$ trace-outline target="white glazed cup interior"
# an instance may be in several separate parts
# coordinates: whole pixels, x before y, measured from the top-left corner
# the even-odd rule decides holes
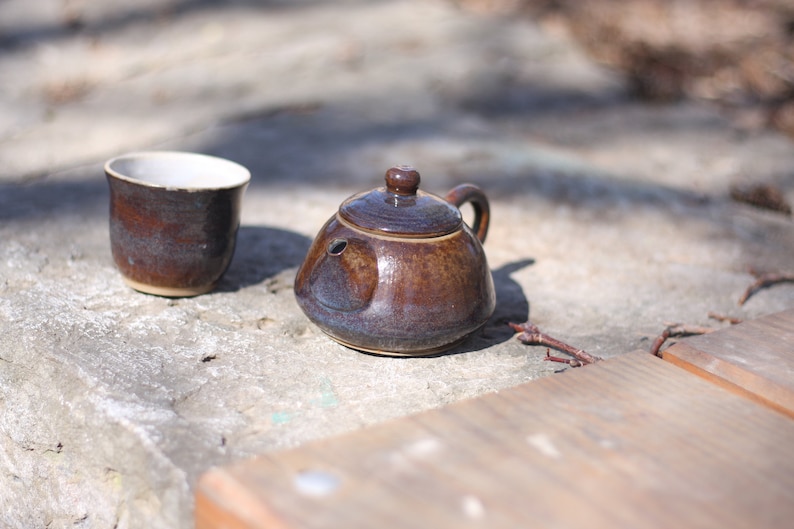
[[[195,190],[204,189],[224,189],[237,187],[249,183],[251,176],[249,170],[241,165],[226,159],[197,153],[166,151],[152,151],[126,154],[109,160],[105,165],[105,171],[114,177],[143,185],[173,189]]]

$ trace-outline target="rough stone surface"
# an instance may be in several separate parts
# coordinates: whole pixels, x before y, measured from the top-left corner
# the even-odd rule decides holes
[[[565,36],[544,31],[531,20],[470,14],[442,1],[231,2],[7,0],[0,5],[0,377],[0,525],[6,527],[191,527],[194,481],[210,466],[306,442],[553,374],[560,366],[542,361],[546,348],[523,346],[505,324],[530,318],[550,334],[604,357],[646,347],[669,321],[709,325],[709,310],[748,319],[794,306],[794,285],[781,285],[758,293],[742,308],[736,301],[752,279],[747,270],[792,270],[794,235],[791,218],[731,202],[728,189],[734,182],[772,183],[794,200],[794,150],[789,140],[772,132],[742,130],[709,106],[691,103],[647,106],[627,100],[621,76],[598,67]],[[298,309],[292,293],[293,277],[315,233],[348,194],[381,185],[384,171],[395,163],[413,163],[423,175],[423,189],[441,194],[460,181],[477,182],[491,198],[493,219],[486,249],[497,287],[498,311],[484,329],[449,355],[419,359],[389,359],[358,353],[328,340]],[[236,256],[218,291],[194,298],[173,300],[139,294],[122,285],[109,252],[103,159],[131,149],[183,149],[225,156],[250,167],[254,176],[246,197]]]

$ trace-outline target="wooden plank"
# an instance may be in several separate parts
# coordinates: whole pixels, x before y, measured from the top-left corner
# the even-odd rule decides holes
[[[662,353],[664,359],[725,388],[763,404],[794,418],[794,309],[735,325],[710,334],[688,338],[670,347]]]
[[[347,528],[456,528],[465,527],[512,528],[521,527],[568,528],[789,528],[794,517],[794,420],[738,396],[643,352],[636,352],[498,392],[286,451],[274,453],[208,472],[197,485],[196,529],[228,527],[294,529]]]

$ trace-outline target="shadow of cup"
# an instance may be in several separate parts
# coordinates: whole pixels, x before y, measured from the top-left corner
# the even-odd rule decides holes
[[[260,283],[276,276],[285,270],[298,267],[305,257],[311,242],[308,237],[291,231],[269,226],[242,225],[238,231],[236,248],[233,260],[217,287],[218,292],[234,292]]]
[[[196,296],[213,290],[231,262],[234,251],[239,224],[242,198],[250,180],[250,172],[245,167],[225,159],[195,153],[155,151],[126,154],[110,160],[105,164],[105,172],[110,190],[110,242],[114,262],[126,284],[138,291],[161,296],[174,297]]]

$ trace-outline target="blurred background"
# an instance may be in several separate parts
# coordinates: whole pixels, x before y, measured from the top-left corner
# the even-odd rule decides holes
[[[794,135],[794,17],[794,3],[789,0],[581,0],[495,0],[491,1],[459,0],[458,4],[475,11],[510,11],[534,18],[548,28],[563,31],[581,45],[591,57],[625,74],[633,96],[646,101],[666,102],[689,98],[715,102],[725,109],[739,113],[748,126],[772,126]]]
[[[582,0],[439,0],[431,2],[278,0],[144,0],[132,3],[115,0],[2,0],[0,12],[0,181],[28,181],[52,172],[100,160],[125,150],[167,146],[169,141],[219,126],[313,114],[321,118],[297,134],[319,149],[329,142],[365,161],[364,147],[399,137],[437,136],[441,130],[477,129],[477,121],[526,121],[533,136],[556,144],[592,147],[607,140],[599,134],[547,133],[543,117],[553,113],[561,118],[608,107],[700,101],[718,108],[738,135],[770,129],[794,135],[794,36],[794,3],[787,0]],[[777,211],[790,212],[790,179],[771,169],[772,177],[748,186],[740,170],[732,170],[730,192],[735,200],[751,201]],[[235,149],[204,147],[252,163],[275,133],[281,150],[306,150],[306,143],[292,147],[284,127],[273,127],[270,138],[260,127],[247,146],[234,139]],[[316,165],[296,171],[306,153],[270,161],[270,178],[317,171]],[[620,128],[650,128],[635,117]],[[358,169],[344,164],[336,170],[350,175]],[[451,123],[450,111],[471,119]],[[465,19],[444,12],[451,7],[466,14]],[[428,169],[449,172],[449,167],[430,165]],[[338,111],[322,117],[323,108]],[[515,27],[521,19],[531,25]]]

